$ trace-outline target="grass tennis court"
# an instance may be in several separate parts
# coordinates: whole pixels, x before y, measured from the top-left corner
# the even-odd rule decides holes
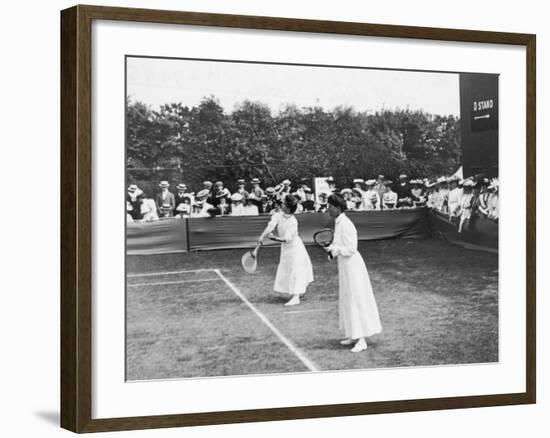
[[[243,249],[221,250],[176,254],[127,257],[127,380],[138,380],[334,370],[496,362],[498,358],[498,255],[468,250],[436,239],[410,240],[390,240],[360,242],[359,248],[367,264],[379,309],[384,332],[370,338],[368,351],[353,354],[338,343],[342,335],[338,329],[337,298],[337,263],[327,261],[324,251],[314,246],[307,246],[314,268],[315,279],[299,306],[283,307],[287,297],[272,291],[280,248],[261,248],[259,255],[257,273],[248,275],[239,264]]]

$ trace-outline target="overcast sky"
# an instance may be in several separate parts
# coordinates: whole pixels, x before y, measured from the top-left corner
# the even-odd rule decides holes
[[[235,105],[246,99],[267,103],[275,114],[285,104],[293,104],[299,107],[308,106],[320,106],[329,111],[338,105],[351,106],[360,111],[371,111],[400,108],[421,109],[429,113],[459,116],[459,74],[384,70],[317,67],[259,64],[171,59],[139,58],[127,58],[127,93],[133,101],[140,101],[156,108],[165,103],[180,102],[189,107],[196,106],[203,97],[213,95],[218,98],[225,111],[232,111]]]

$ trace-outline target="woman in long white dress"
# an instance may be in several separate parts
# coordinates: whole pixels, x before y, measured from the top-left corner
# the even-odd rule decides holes
[[[346,207],[345,199],[334,193],[328,198],[330,216],[335,219],[334,238],[332,244],[325,249],[338,261],[338,278],[339,290],[338,294],[339,316],[339,326],[344,332],[346,338],[341,341],[342,345],[354,345],[350,352],[359,352],[367,349],[367,343],[365,338],[381,332],[382,330],[378,309],[365,263],[357,248],[358,244],[357,231],[351,220],[345,215]]]
[[[281,246],[280,259],[275,279],[274,290],[277,292],[291,295],[290,300],[284,305],[291,306],[296,305],[300,303],[300,296],[306,292],[307,287],[313,280],[313,271],[311,261],[306,249],[301,239],[298,234],[298,223],[294,215],[297,207],[297,199],[293,196],[286,196],[283,202],[282,211],[278,213],[273,214],[269,223],[258,239],[262,243],[266,236],[275,241],[281,242]]]

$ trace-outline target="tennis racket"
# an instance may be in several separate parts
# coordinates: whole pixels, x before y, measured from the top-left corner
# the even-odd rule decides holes
[[[243,255],[241,259],[241,263],[243,268],[247,273],[251,274],[255,273],[257,266],[257,253],[261,245],[260,241],[253,250],[247,252]]]
[[[329,247],[332,242],[334,238],[334,234],[332,230],[330,229],[323,229],[316,232],[313,237],[314,240],[317,245],[324,248]],[[333,260],[333,255],[329,251],[329,258]]]

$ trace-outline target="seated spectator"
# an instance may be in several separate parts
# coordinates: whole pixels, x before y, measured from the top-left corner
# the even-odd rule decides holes
[[[127,223],[134,222],[134,220],[131,214],[131,212],[133,208],[130,203],[131,202],[127,201],[127,214],[126,219],[127,217]]]
[[[352,200],[352,189],[348,188],[345,188],[340,191],[340,193],[346,202],[346,206],[348,210],[353,210],[355,206],[355,204]]]
[[[154,221],[159,219],[157,207],[154,199],[150,198],[144,198],[141,208],[141,211],[144,221]]]
[[[412,207],[423,207],[426,203],[426,198],[424,192],[424,182],[418,179],[410,180],[411,189],[410,194],[411,192]]]
[[[351,199],[353,203],[354,207],[353,208],[354,211],[362,211],[363,209],[363,190],[360,188],[355,187],[352,191],[352,195]]]
[[[296,212],[295,210],[294,214],[299,214],[303,213],[304,209],[302,203],[302,198],[300,194],[296,192],[292,194],[295,198],[297,202],[296,205]]]
[[[378,192],[374,188],[377,180],[371,179],[364,182],[368,189],[363,193],[363,206],[364,210],[381,210],[381,203],[380,198]]]
[[[186,193],[183,197],[183,201],[178,204],[176,208],[175,215],[182,218],[187,217],[189,217],[191,213],[191,208],[193,203],[193,199],[191,195]]]
[[[394,210],[397,206],[397,193],[392,190],[392,180],[385,180],[384,183],[386,190],[384,194],[383,192],[382,199],[382,203],[383,209],[388,210]]]
[[[136,184],[129,185],[126,199],[127,201],[127,214],[130,214],[133,220],[142,220],[141,205],[143,201],[143,193]]]
[[[243,203],[243,196],[239,193],[234,193],[231,197],[231,204],[230,215],[233,216],[243,216],[245,215],[245,211]]]
[[[328,198],[327,193],[321,192],[318,197],[317,210],[317,212],[323,212],[323,213],[328,211]]]
[[[195,201],[192,206],[191,217],[210,217],[216,215],[217,209],[213,205],[208,202],[210,195],[210,191],[207,189],[203,189],[197,193],[195,197]]]
[[[435,187],[436,189],[436,182],[432,182],[428,181],[427,183],[426,181],[425,188],[426,206],[431,209],[435,209],[436,207],[436,203],[437,197]]]
[[[315,202],[313,198],[313,194],[312,191],[309,187],[305,186],[303,189],[305,199],[302,204],[304,212],[314,212],[315,210]]]
[[[159,185],[161,191],[157,195],[155,200],[158,211],[158,216],[161,218],[172,217],[175,207],[175,198],[173,194],[168,190],[169,186],[168,181],[161,181]]]

